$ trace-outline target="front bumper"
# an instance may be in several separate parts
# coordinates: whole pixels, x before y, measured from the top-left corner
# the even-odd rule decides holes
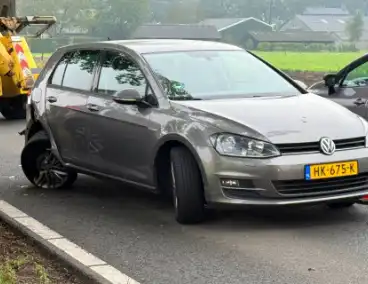
[[[236,205],[261,205],[265,206],[282,205],[297,205],[319,203],[325,203],[344,200],[358,200],[368,194],[368,148],[341,151],[337,151],[334,155],[328,156],[318,153],[291,155],[286,155],[275,158],[261,160],[225,157],[216,154],[212,155],[213,161],[211,164],[207,163],[205,167],[206,177],[205,195],[208,204],[217,206]],[[304,179],[304,173],[305,165],[348,161],[357,160],[359,164],[359,175],[351,177],[326,180],[310,181],[306,182]],[[293,189],[292,194],[280,188],[280,184],[286,183],[288,187]],[[230,185],[221,183],[225,180],[230,180]],[[238,181],[236,186],[231,186],[231,181]]]

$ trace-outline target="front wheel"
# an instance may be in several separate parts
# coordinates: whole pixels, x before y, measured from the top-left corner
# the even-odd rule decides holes
[[[175,209],[175,214],[177,222],[184,224],[191,224],[203,222],[205,215],[205,209],[204,207],[205,203],[203,187],[201,175],[199,168],[192,154],[185,148],[182,147],[172,148],[171,155],[171,175],[172,179],[173,201]]]
[[[21,156],[21,165],[24,173],[28,180],[38,188],[51,189],[56,189],[69,188],[77,180],[77,173],[63,166],[56,156],[52,152],[50,143],[47,136],[44,132],[39,132],[30,139],[23,150]]]

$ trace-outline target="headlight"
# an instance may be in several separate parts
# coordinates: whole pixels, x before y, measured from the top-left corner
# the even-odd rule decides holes
[[[218,134],[212,135],[210,139],[212,144],[217,152],[222,155],[229,156],[237,157],[258,158],[268,158],[273,157],[281,155],[280,154],[279,150],[273,145],[269,143],[262,141],[237,135],[222,133],[224,134]]]

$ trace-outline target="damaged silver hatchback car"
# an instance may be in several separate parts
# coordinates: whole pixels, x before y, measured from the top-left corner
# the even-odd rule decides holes
[[[218,42],[158,39],[154,40],[113,41],[73,45],[61,48],[51,56],[38,79],[28,103],[25,143],[21,158],[24,173],[35,186],[45,188],[65,188],[71,186],[79,173],[117,180],[170,196],[173,201],[177,221],[181,223],[194,223],[204,220],[206,207],[237,206],[278,206],[323,203],[334,208],[350,207],[368,193],[368,174],[367,121],[339,104],[308,92],[283,73],[258,57],[238,47]]]

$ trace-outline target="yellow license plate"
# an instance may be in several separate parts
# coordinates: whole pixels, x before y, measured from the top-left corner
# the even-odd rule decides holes
[[[357,175],[359,173],[358,162],[356,161],[348,161],[346,162],[333,163],[323,164],[309,165],[305,166],[305,179],[308,180],[324,179],[341,177]]]

